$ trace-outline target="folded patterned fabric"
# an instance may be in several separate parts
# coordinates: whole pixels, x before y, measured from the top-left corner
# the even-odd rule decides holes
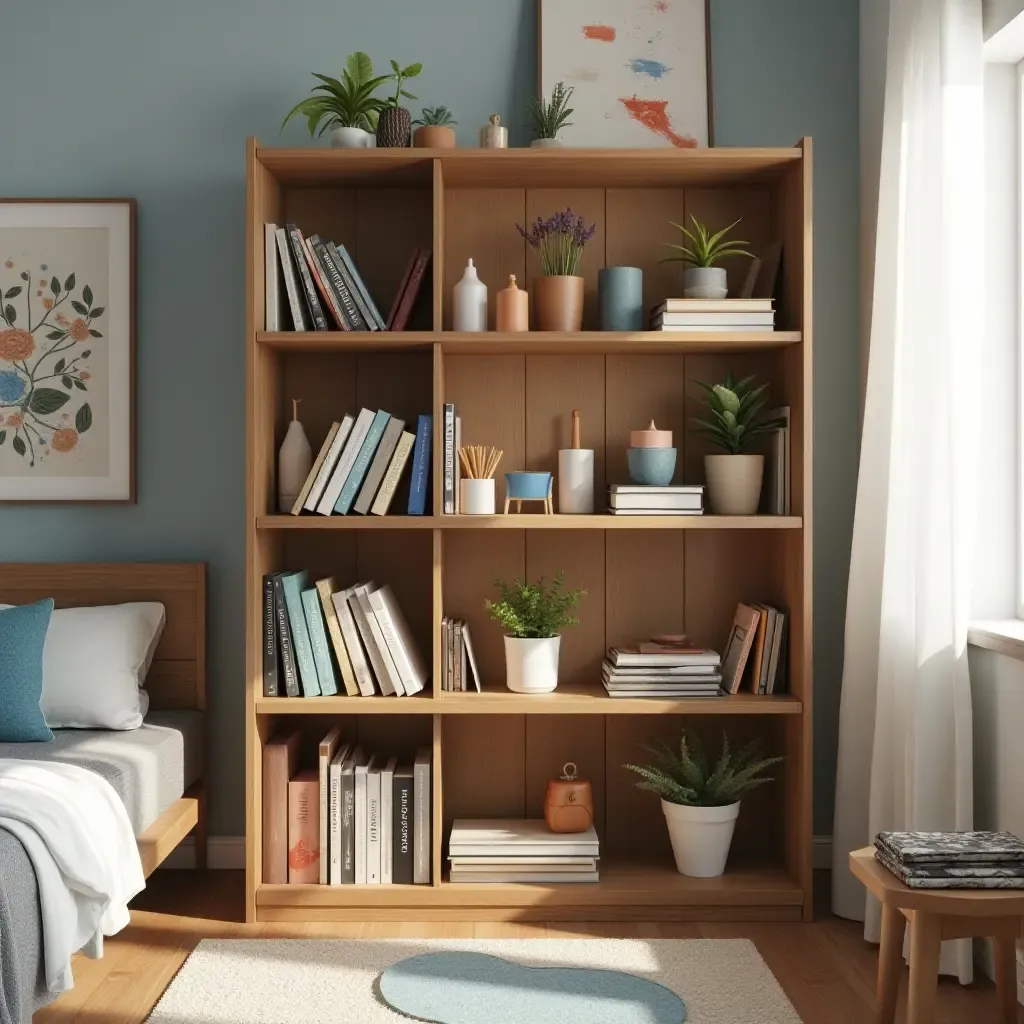
[[[987,832],[965,831],[961,832],[879,832],[875,839],[876,850],[881,850],[896,864],[907,866],[922,864],[945,864],[993,866],[1009,862],[1024,865],[1024,843],[1010,832]]]
[[[1024,875],[1017,865],[1008,864],[980,867],[975,865],[959,866],[929,864],[927,867],[902,865],[896,862],[881,849],[876,846],[875,855],[877,861],[910,888],[921,889],[1024,889]]]

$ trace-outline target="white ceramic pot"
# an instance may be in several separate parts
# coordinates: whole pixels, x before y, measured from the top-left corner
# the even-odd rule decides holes
[[[760,497],[764,466],[764,456],[757,454],[719,454],[704,456],[709,502],[713,515],[753,515],[757,513]]]
[[[332,148],[375,148],[375,137],[370,133],[360,128],[352,127],[336,127],[330,133]]]
[[[720,300],[724,299],[728,296],[727,277],[725,269],[718,267],[689,267],[683,272],[684,297],[697,299]]]
[[[709,807],[697,807],[671,803],[663,799],[661,803],[667,826],[677,869],[680,874],[693,877],[717,877],[724,873],[737,817],[739,812],[740,802],[725,806]]]
[[[513,692],[526,694],[552,692],[557,685],[560,636],[548,638],[518,638],[505,635],[504,639],[506,663],[506,680],[508,688]]]
[[[460,480],[460,513],[467,515],[493,515],[495,511],[495,480],[491,478],[480,479],[474,478],[465,478]]]
[[[565,144],[560,138],[538,138],[531,141],[531,148],[562,148]]]

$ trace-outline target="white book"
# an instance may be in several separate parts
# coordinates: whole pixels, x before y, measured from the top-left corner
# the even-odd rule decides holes
[[[334,470],[324,490],[316,510],[319,514],[326,515],[332,514],[339,495],[354,464],[376,413],[363,407],[356,418]]]
[[[355,513],[365,515],[370,511],[372,502],[381,486],[387,469],[403,432],[404,421],[396,417],[391,417],[387,424],[352,508]]]
[[[673,678],[696,679],[718,674],[720,670],[718,666],[712,664],[704,665],[672,665],[614,666],[606,658],[602,663],[602,670],[604,674],[624,679],[642,679],[651,675],[668,676]]]
[[[454,512],[459,515],[461,511],[461,497],[460,493],[461,469],[461,461],[458,454],[462,444],[462,423],[461,416],[455,416],[454,444],[453,460],[454,472]]]
[[[465,640],[466,623],[460,622],[457,634],[458,645],[459,665],[458,671],[459,675],[460,690],[464,692],[468,690],[467,669],[468,667]]]
[[[329,856],[325,856],[325,849],[321,848],[321,862],[328,861],[328,885],[341,885],[341,872],[342,805],[341,778],[343,764],[351,749],[350,744],[345,743],[339,746],[330,764],[329,771]]]
[[[597,870],[598,859],[594,857],[570,856],[516,856],[491,856],[449,857],[452,868],[457,867],[461,870],[493,870],[497,868],[514,868],[549,867],[558,869]]]
[[[655,508],[639,509],[623,509],[609,508],[609,514],[620,516],[675,516],[679,517],[690,516],[699,516],[703,514],[702,510],[659,509]]]
[[[375,691],[372,676],[349,601],[353,594],[354,586],[335,593],[331,596],[342,635],[359,691],[361,696],[373,696]]]
[[[640,678],[616,676],[608,673],[603,673],[602,679],[607,689],[624,691],[649,689],[662,685],[674,687],[684,690],[691,688],[708,688],[720,685],[722,678],[721,673],[703,677],[695,677],[688,679],[670,675],[646,675]]]
[[[381,884],[393,884],[393,795],[394,775],[397,765],[397,757],[391,756],[382,769],[380,777],[381,797]]]
[[[680,666],[720,666],[721,660],[719,653],[710,650],[690,653],[642,653],[633,650],[613,647],[608,650],[608,661],[616,668],[625,667]]]
[[[471,641],[468,623],[463,623],[463,638],[468,665],[472,677],[476,692],[481,692],[482,685]]]
[[[402,688],[407,696],[423,690],[429,678],[427,667],[390,586],[386,585],[367,590],[368,601],[399,676]]]
[[[403,472],[413,449],[415,441],[415,434],[405,431],[401,436],[379,489],[370,510],[372,515],[386,515]]]
[[[367,875],[366,880],[367,884],[381,884],[381,757],[375,756],[370,761],[367,771],[367,805]]]
[[[620,698],[624,699],[643,698],[681,698],[685,697],[704,698],[714,698],[725,695],[719,686],[706,689],[680,689],[669,687],[644,690],[611,690],[604,684],[608,697],[615,699]]]
[[[654,331],[683,333],[690,332],[700,333],[705,332],[732,332],[737,333],[770,331],[775,328],[752,325],[740,325],[731,324],[725,325],[677,326],[663,326],[655,327]]]
[[[615,510],[629,510],[633,509],[657,512],[679,510],[701,512],[703,505],[703,494],[684,493],[680,494],[647,494],[617,493],[613,492],[610,496],[610,505]]]
[[[367,884],[367,824],[368,772],[369,762],[355,765],[354,831],[355,835],[354,849],[355,857],[355,884]]]
[[[404,688],[368,599],[368,591],[377,587],[372,581],[370,583],[357,585],[349,599],[349,603],[376,679],[378,687],[382,695],[404,695]]]
[[[319,806],[319,841],[320,845],[319,874],[319,883],[323,885],[328,883],[329,861],[330,809],[330,767],[341,741],[341,726],[335,726],[320,742],[318,752]]]
[[[762,298],[730,298],[718,300],[678,298],[668,298],[652,308],[652,317],[664,312],[674,313],[683,312],[728,312],[735,311],[764,312],[773,310],[773,299],[769,297]]]
[[[331,427],[318,453],[290,510],[290,514],[299,515],[303,511],[315,480],[320,471],[340,427],[340,423],[334,422]]]
[[[515,872],[483,873],[470,873],[454,870],[450,872],[450,883],[457,884],[544,884],[558,883],[563,884],[586,883],[595,883],[599,881],[599,872],[561,873],[519,873]]]
[[[737,326],[756,326],[771,329],[774,323],[774,311],[721,311],[664,313],[655,319],[655,326],[695,326],[699,327],[716,325]]]
[[[449,857],[496,855],[535,856],[553,856],[559,855],[599,857],[599,841],[595,828],[591,825],[585,832],[570,834],[550,833],[544,819],[455,819],[449,839]]]
[[[277,224],[265,223],[265,247],[264,251],[265,271],[265,331],[270,332],[277,332],[283,329],[285,311],[282,302],[284,292],[276,238]]]
[[[705,485],[668,485],[664,486],[627,484],[611,484],[608,489],[611,494],[680,494],[703,495]]]
[[[790,438],[791,406],[784,406],[769,411],[765,416],[770,419],[784,419],[785,425],[775,430],[772,436],[772,456],[770,469],[768,510],[775,515],[789,515],[791,510],[790,499]]]
[[[768,670],[766,694],[773,694],[780,671],[784,671],[784,666],[780,666],[781,654],[785,633],[787,615],[783,612],[777,610],[777,617],[776,630],[773,638]]]
[[[278,227],[275,234],[288,303],[295,331],[307,331],[311,329],[311,322],[302,295],[290,245],[285,227]]]
[[[334,471],[346,443],[355,419],[351,415],[346,414],[340,424],[336,424],[338,430],[330,440],[330,445],[319,468],[315,467],[316,474],[309,491],[302,506],[305,511],[314,512]]]
[[[413,787],[414,791],[413,872],[413,884],[430,884],[432,851],[431,814],[432,799],[431,778],[431,749],[425,746],[418,749],[414,764]]]

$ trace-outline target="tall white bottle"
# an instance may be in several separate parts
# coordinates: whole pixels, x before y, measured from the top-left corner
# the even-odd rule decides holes
[[[298,404],[302,399],[293,399],[293,417],[278,453],[278,494],[279,512],[289,514],[311,468],[313,459],[311,447],[301,423],[297,417]]]
[[[453,327],[454,331],[473,332],[482,332],[487,330],[487,286],[479,280],[473,260],[469,259],[462,278],[453,288]]]

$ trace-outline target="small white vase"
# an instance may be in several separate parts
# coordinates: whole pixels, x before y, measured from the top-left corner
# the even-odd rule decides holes
[[[375,144],[375,137],[370,133],[360,128],[354,127],[337,127],[332,130],[330,135],[332,148],[373,148]]]
[[[293,418],[289,425],[278,454],[278,507],[281,514],[290,512],[312,466],[313,459],[311,447],[302,425],[297,416],[299,399],[293,399]]]
[[[460,513],[466,515],[495,515],[495,482],[493,478],[463,478],[460,482]]]
[[[563,148],[566,144],[559,138],[538,138],[531,141],[531,148]]]
[[[760,497],[764,466],[764,456],[757,454],[717,454],[704,456],[709,502],[713,515],[753,515],[757,513]]]
[[[683,275],[684,297],[697,299],[720,300],[725,299],[728,293],[726,269],[718,267],[690,267],[685,270]]]
[[[505,635],[504,639],[506,664],[506,685],[512,692],[527,694],[552,692],[557,687],[560,636],[545,638],[518,638]]]
[[[479,280],[473,260],[469,259],[462,278],[453,288],[453,327],[454,331],[473,332],[483,332],[487,330],[487,286]]]
[[[693,877],[717,877],[724,873],[733,834],[740,807],[740,802],[725,806],[709,807],[697,807],[671,803],[663,799],[661,805],[665,817],[677,870],[681,874]]]

